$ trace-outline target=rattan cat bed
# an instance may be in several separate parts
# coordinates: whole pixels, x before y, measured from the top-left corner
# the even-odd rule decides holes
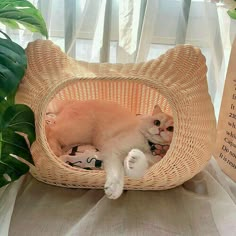
[[[138,114],[150,113],[157,102],[165,112],[173,114],[175,129],[171,145],[165,157],[159,162],[150,168],[146,175],[141,180],[132,180],[127,178],[125,182],[125,189],[156,190],[172,188],[181,184],[202,170],[210,158],[215,138],[215,121],[213,108],[209,94],[206,78],[206,69],[205,59],[200,50],[189,45],[183,45],[177,46],[155,60],[137,64],[106,64],[79,62],[67,56],[49,40],[38,40],[29,44],[26,50],[28,59],[28,66],[26,74],[18,90],[16,98],[18,103],[26,104],[31,107],[35,114],[36,134],[36,139],[31,149],[35,164],[30,170],[31,174],[40,181],[55,185],[76,188],[103,188],[105,180],[105,172],[101,170],[85,170],[70,166],[58,159],[52,152],[49,147],[45,136],[44,119],[47,106],[53,97],[61,99],[76,99],[80,100],[95,99],[110,100],[115,101],[127,107]]]

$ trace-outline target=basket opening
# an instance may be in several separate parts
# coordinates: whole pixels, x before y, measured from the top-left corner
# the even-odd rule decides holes
[[[53,99],[49,103],[47,107],[45,119],[46,134],[49,145],[52,149],[53,144],[48,140],[54,138],[48,134],[48,130],[56,124],[57,126],[57,116],[60,115],[60,111],[69,104],[72,100],[83,101],[93,100],[108,101],[114,102],[125,108],[133,113],[137,115],[152,115],[155,106],[158,105],[165,114],[172,117],[172,113],[170,104],[164,96],[159,93],[157,89],[137,81],[131,81],[126,79],[112,80],[82,80],[78,79],[73,82],[68,84],[57,91]],[[99,150],[90,143],[83,144],[77,143],[76,145],[65,147],[63,147],[63,155],[59,157],[63,162],[68,163],[68,167],[76,167],[88,169],[103,169],[103,163],[99,156]],[[149,140],[150,149],[155,159],[159,161],[165,156],[170,146],[168,143],[159,143],[161,144],[154,143]],[[164,125],[165,129],[169,128],[169,134],[161,133],[165,135],[170,135],[170,130],[173,126],[173,122],[172,125]],[[66,122],[70,122],[68,116]],[[167,130],[162,130],[161,132],[167,132]]]

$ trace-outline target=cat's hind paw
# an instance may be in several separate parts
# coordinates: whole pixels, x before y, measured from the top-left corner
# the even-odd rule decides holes
[[[123,191],[123,184],[124,186],[123,180],[107,180],[104,187],[105,192],[106,196],[110,199],[116,199],[120,197]]]
[[[138,149],[132,149],[127,156],[124,161],[124,167],[126,175],[131,178],[137,179],[143,177],[145,173],[148,168],[148,161],[144,153]]]

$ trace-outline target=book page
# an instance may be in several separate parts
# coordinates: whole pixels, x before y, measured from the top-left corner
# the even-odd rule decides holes
[[[223,95],[221,105],[217,129],[216,151],[214,155],[223,171],[236,182],[236,41],[235,39],[232,46],[230,58],[225,83]]]

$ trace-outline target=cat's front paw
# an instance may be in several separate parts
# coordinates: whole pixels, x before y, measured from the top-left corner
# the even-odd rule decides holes
[[[148,168],[148,161],[144,153],[141,151],[137,149],[132,149],[127,156],[124,161],[124,166],[125,172],[128,177],[135,178],[135,179],[143,177],[145,173]]]
[[[117,180],[113,179],[115,180],[107,180],[104,187],[105,193],[109,199],[115,199],[119,198],[123,191],[124,184],[123,180]]]

